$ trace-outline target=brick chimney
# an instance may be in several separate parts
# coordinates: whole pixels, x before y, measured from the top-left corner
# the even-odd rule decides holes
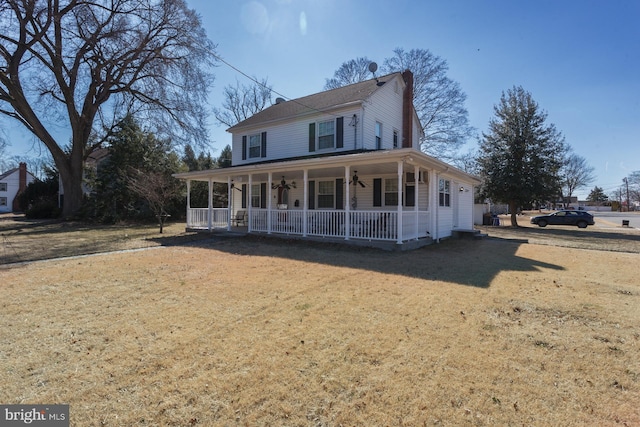
[[[26,189],[27,185],[27,164],[23,162],[19,163],[19,167],[18,174],[19,172],[18,190],[12,204],[12,209],[15,213],[21,210],[18,202],[18,196]]]
[[[403,107],[402,130],[402,148],[411,148],[413,137],[412,133],[413,129],[412,122],[413,124],[413,96],[414,92],[413,73],[407,69],[402,74],[406,86],[403,95]]]

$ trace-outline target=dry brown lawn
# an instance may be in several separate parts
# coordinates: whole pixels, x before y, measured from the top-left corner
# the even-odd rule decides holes
[[[503,425],[640,425],[640,284],[637,277],[640,254],[532,244],[517,239],[493,238],[477,241],[448,241],[404,254],[252,237],[198,240],[179,235],[190,243],[140,250],[19,264],[0,268],[0,403],[69,403],[72,426],[342,426]]]

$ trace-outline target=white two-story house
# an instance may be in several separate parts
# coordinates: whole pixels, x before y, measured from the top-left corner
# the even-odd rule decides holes
[[[480,182],[477,178],[421,152],[419,144],[422,128],[413,106],[413,75],[409,70],[288,101],[277,99],[275,104],[228,129],[232,136],[232,167],[227,168],[176,174],[175,176],[186,181],[188,190],[192,181],[209,182],[210,195],[208,208],[192,208],[187,196],[187,229],[232,229],[237,226],[247,227],[248,233],[282,234],[304,238],[328,238],[359,242],[390,242],[401,247],[414,247],[451,236],[453,230],[471,230],[473,226],[473,187]],[[212,206],[212,183],[228,183],[228,207],[216,208]]]
[[[16,212],[20,211],[20,207],[18,203],[17,197],[27,186],[29,184],[35,180],[34,175],[28,172],[26,163],[20,163],[19,167],[11,169],[0,175],[0,213]]]

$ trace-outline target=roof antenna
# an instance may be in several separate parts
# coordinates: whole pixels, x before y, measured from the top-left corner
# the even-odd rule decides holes
[[[369,70],[373,75],[378,85],[380,85],[380,83],[377,77],[376,78],[375,72],[376,72],[378,67],[376,63],[375,62],[371,62],[368,67]]]

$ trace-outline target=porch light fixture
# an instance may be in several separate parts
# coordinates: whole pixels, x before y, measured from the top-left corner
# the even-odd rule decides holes
[[[355,114],[354,113],[349,124],[349,126],[356,126],[358,122],[357,115]]]
[[[459,189],[460,192],[463,192],[465,190],[464,187],[461,186]]]

